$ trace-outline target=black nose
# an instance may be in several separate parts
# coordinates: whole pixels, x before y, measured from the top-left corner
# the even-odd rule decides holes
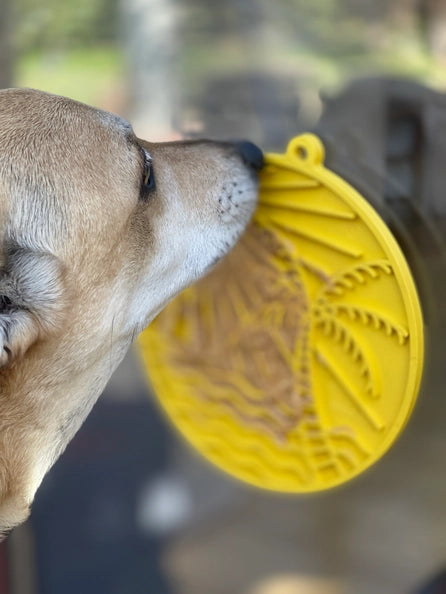
[[[260,170],[263,166],[263,154],[260,148],[251,142],[247,141],[241,141],[236,143],[236,147],[239,153],[246,164],[252,167],[257,170]]]

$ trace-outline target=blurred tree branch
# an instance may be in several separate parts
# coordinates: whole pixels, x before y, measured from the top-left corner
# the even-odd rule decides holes
[[[11,33],[12,23],[12,0],[0,0],[0,88],[11,87],[13,75],[13,60],[12,31]]]
[[[430,50],[438,59],[446,60],[446,3],[442,0],[421,0],[419,5],[422,23]]]

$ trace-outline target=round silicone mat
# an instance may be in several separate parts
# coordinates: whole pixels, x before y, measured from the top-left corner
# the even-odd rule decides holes
[[[206,458],[233,476],[260,487],[287,492],[311,492],[330,488],[349,480],[380,459],[404,428],[417,397],[423,367],[423,322],[418,298],[408,265],[393,235],[372,207],[347,183],[323,166],[324,147],[315,135],[307,134],[291,140],[285,155],[268,154],[261,176],[260,203],[253,221],[237,246],[211,274],[175,299],[140,336],[139,344],[150,381],[161,404],[175,426]]]

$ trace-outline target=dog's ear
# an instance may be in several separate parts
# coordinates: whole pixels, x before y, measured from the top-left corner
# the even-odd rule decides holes
[[[8,249],[4,256],[5,261],[0,271],[0,366],[6,365],[16,358],[24,354],[29,347],[37,340],[57,330],[60,326],[66,310],[64,268],[60,261],[53,255],[19,247]]]

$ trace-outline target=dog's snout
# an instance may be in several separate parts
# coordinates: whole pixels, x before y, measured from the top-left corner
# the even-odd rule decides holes
[[[236,143],[236,147],[243,160],[247,165],[252,167],[257,170],[260,170],[263,166],[264,160],[262,150],[253,143],[249,141],[241,141]]]

